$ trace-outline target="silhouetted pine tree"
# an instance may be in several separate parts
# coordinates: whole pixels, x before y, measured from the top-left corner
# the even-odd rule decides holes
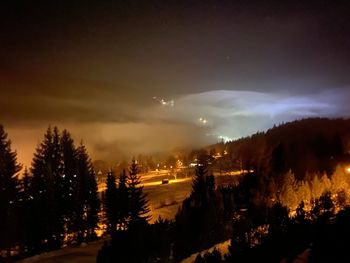
[[[27,168],[25,168],[21,181],[20,185],[21,185],[19,194],[18,211],[18,216],[20,228],[20,238],[19,240],[21,248],[20,254],[30,254],[32,250],[32,242],[31,240],[34,235],[31,221],[32,217],[31,212],[32,214],[32,206],[31,183],[31,177]]]
[[[207,182],[208,190],[211,194],[215,189],[215,178],[213,174],[209,175],[207,178]]]
[[[221,215],[220,209],[220,205],[215,193],[215,180],[213,176],[209,175],[206,165],[198,165],[193,179],[191,196],[185,199],[175,218],[176,219],[175,240],[175,255],[178,261],[179,260],[197,251],[202,250],[216,243],[220,242],[224,235],[218,235],[222,230],[222,224],[219,224],[219,220]]]
[[[31,183],[31,177],[27,168],[26,166],[24,169],[23,175],[21,181],[21,187],[22,191],[25,195],[24,196],[28,198],[30,197],[28,196],[29,192]]]
[[[77,157],[76,151],[73,140],[70,134],[67,130],[63,130],[60,142],[62,151],[63,165],[63,173],[59,180],[60,202],[60,214],[63,216],[65,229],[65,234],[72,233],[76,231],[74,223],[76,215],[77,197]]]
[[[124,169],[120,175],[118,182],[117,195],[117,229],[121,230],[126,229],[126,226],[129,213],[129,196],[127,184],[127,178],[125,170]]]
[[[95,238],[95,230],[97,226],[99,220],[98,215],[100,207],[100,202],[98,198],[98,193],[97,184],[91,161],[87,153],[85,146],[81,143],[77,150],[78,171],[77,176],[78,176],[77,183],[78,184],[77,189],[78,204],[77,209],[77,219],[76,224],[78,231],[78,241],[89,240]]]
[[[89,189],[89,195],[87,200],[89,205],[88,208],[87,215],[88,237],[91,241],[92,240],[97,238],[95,230],[97,228],[99,220],[99,215],[101,203],[99,198],[98,195],[98,187],[96,179],[96,176],[92,167],[91,161],[90,163],[92,172],[89,177],[89,185],[88,183]]]
[[[286,153],[285,146],[281,143],[280,143],[275,147],[273,148],[269,167],[271,167],[272,173],[273,174],[274,174],[277,185],[280,186],[283,184],[283,174],[287,172],[286,155],[285,157]]]
[[[206,205],[208,201],[208,193],[207,176],[208,172],[206,166],[202,165],[204,166],[197,166],[196,169],[195,176],[193,179],[191,197],[195,203],[195,206],[199,207],[203,205]]]
[[[106,217],[107,231],[109,232],[113,232],[116,230],[117,220],[117,215],[118,211],[117,206],[117,191],[116,180],[115,176],[113,172],[109,172],[107,175],[106,182],[106,188],[104,204],[105,213]]]
[[[33,194],[33,211],[32,215],[36,218],[32,220],[36,236],[32,238],[38,249],[45,248],[51,249],[60,247],[62,243],[64,234],[63,227],[63,219],[60,213],[60,180],[63,174],[63,165],[62,154],[60,148],[60,138],[57,126],[53,130],[49,127],[44,137],[43,141],[37,148],[33,159],[31,171],[33,176],[31,190]]]
[[[143,192],[143,186],[140,186],[141,180],[140,182],[140,177],[138,174],[138,169],[136,161],[133,159],[129,170],[129,174],[127,178],[127,183],[129,195],[129,217],[128,221],[129,225],[139,222],[147,222],[151,218],[148,214],[150,210],[147,203],[147,196]]]
[[[18,184],[17,174],[21,168],[17,161],[17,156],[16,152],[12,151],[11,146],[11,141],[7,138],[7,134],[4,130],[3,126],[0,124],[0,250],[7,250],[7,256],[10,256],[10,249],[15,243],[17,235],[16,230],[16,208],[17,202],[18,192],[17,188]]]
[[[158,243],[154,240],[165,234],[165,230],[154,233],[152,227],[148,223],[149,216],[148,215],[149,209],[147,203],[146,196],[143,192],[143,188],[140,184],[140,177],[138,173],[136,161],[133,160],[127,177],[124,172],[120,175],[119,182],[119,186],[115,192],[115,178],[109,173],[107,180],[108,187],[106,193],[106,200],[112,200],[106,204],[111,207],[111,221],[117,219],[118,229],[112,233],[112,239],[110,244],[105,244],[102,248],[98,255],[97,262],[129,262],[133,263],[154,262],[155,256],[161,254],[157,249]],[[117,209],[117,213],[114,214],[114,209]],[[117,198],[114,199],[116,192]]]

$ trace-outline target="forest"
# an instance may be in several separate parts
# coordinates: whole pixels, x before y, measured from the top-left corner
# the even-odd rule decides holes
[[[23,175],[19,176],[21,169],[4,128],[0,126],[0,215],[0,248],[3,252],[0,261],[10,261],[67,246],[98,239],[96,232],[102,224],[109,239],[105,241],[96,258],[96,262],[179,262],[193,254],[207,249],[223,241],[230,240],[229,252],[224,256],[217,250],[197,255],[196,262],[293,262],[298,259],[308,262],[342,262],[350,260],[346,245],[350,232],[350,164],[349,151],[350,121],[341,119],[316,119],[301,120],[277,126],[249,137],[226,143],[219,143],[191,153],[189,157],[196,161],[191,193],[183,202],[173,220],[159,218],[151,224],[147,196],[144,192],[137,160],[132,160],[128,168],[117,175],[110,171],[106,178],[106,189],[102,197],[98,194],[95,172],[85,147],[82,143],[77,147],[68,131],[49,127],[33,158],[32,167],[24,170]],[[231,169],[242,169],[242,174],[236,183],[220,183],[214,171],[224,172]]]
[[[61,248],[64,244],[92,240],[96,238],[95,230],[99,219],[100,201],[98,197],[96,179],[91,162],[85,147],[82,143],[76,147],[68,131],[64,130],[60,132],[57,127],[47,129],[43,140],[38,146],[34,155],[31,169],[24,168],[23,176],[19,177],[19,172],[22,168],[17,161],[16,152],[11,149],[11,142],[8,138],[3,126],[0,126],[0,222],[0,247],[2,251],[6,251],[1,259],[13,259],[38,254],[43,252]]]

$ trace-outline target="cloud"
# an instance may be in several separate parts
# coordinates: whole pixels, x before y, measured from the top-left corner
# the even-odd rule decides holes
[[[309,95],[291,95],[283,93],[227,90],[216,90],[183,95],[176,98],[174,107],[164,106],[152,100],[152,96],[144,98],[154,104],[140,103],[132,97],[126,100],[119,98],[117,93],[111,94],[109,98],[100,95],[93,99],[89,97],[79,100],[75,98],[36,97],[34,100],[21,98],[24,102],[35,104],[49,104],[41,109],[42,115],[36,115],[35,111],[30,113],[35,107],[28,107],[28,119],[36,122],[36,126],[19,125],[20,121],[14,122],[9,122],[9,133],[19,154],[20,161],[28,165],[36,144],[40,141],[48,125],[58,125],[61,129],[66,128],[71,132],[77,143],[83,139],[94,159],[104,159],[110,161],[115,161],[121,158],[129,159],[134,155],[145,153],[166,152],[178,147],[194,148],[219,141],[219,137],[236,138],[249,135],[258,131],[267,129],[279,123],[307,117],[347,117],[350,107],[346,100],[349,96],[346,89],[336,90],[332,89]],[[199,118],[207,119],[207,123],[199,122]],[[24,117],[18,114],[19,119]]]
[[[135,89],[122,84],[117,85],[113,85],[102,82],[81,79],[71,78],[59,75],[41,74],[35,72],[31,72],[15,70],[0,70],[0,84],[3,89],[0,98],[0,119],[4,122],[16,125],[35,126],[45,123],[70,122],[84,123],[95,122],[122,122],[139,121],[138,112],[136,105],[143,105],[143,101],[137,95],[131,96]]]
[[[264,130],[276,124],[301,118],[312,117],[349,117],[348,113],[350,108],[346,102],[346,98],[349,97],[349,93],[344,89],[333,89],[319,92],[314,94],[304,95],[292,95],[280,93],[247,91],[223,90],[218,90],[186,95],[176,100],[174,108],[170,108],[159,109],[158,115],[154,115],[161,119],[167,119],[170,121],[180,121],[189,124],[195,124],[197,120],[201,117],[208,120],[206,132],[210,135],[215,136],[223,136],[234,138],[249,135],[259,130]]]

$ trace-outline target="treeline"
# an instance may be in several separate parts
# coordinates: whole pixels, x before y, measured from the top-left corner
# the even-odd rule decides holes
[[[295,259],[304,252],[311,258],[312,253],[313,262],[320,262],[318,253],[323,252],[324,247],[340,233],[342,227],[350,227],[343,217],[349,218],[348,204],[341,191],[334,193],[329,192],[329,188],[318,188],[319,196],[311,201],[308,209],[305,202],[301,201],[297,206],[295,213],[291,216],[289,207],[285,206],[278,198],[270,202],[255,202],[261,194],[259,179],[256,173],[248,173],[241,177],[239,184],[227,186],[216,186],[215,177],[211,174],[206,165],[198,165],[193,180],[192,191],[189,197],[184,200],[173,221],[169,221],[160,219],[153,224],[149,224],[145,216],[133,222],[130,211],[121,218],[123,210],[122,206],[130,202],[121,202],[125,186],[125,172],[119,178],[119,184],[115,183],[112,175],[108,176],[112,186],[106,189],[111,193],[111,201],[106,203],[112,207],[109,219],[110,229],[112,236],[111,241],[104,244],[99,253],[97,262],[178,262],[196,252],[204,250],[229,239],[231,243],[228,254],[223,256],[218,251],[197,257],[196,262],[278,262],[284,259],[288,262]],[[336,261],[341,257],[333,254],[338,248],[333,247],[327,253],[328,261],[332,256]],[[286,197],[291,193],[282,192]],[[346,238],[343,233],[340,238]],[[341,250],[344,257],[345,250]],[[336,245],[341,243],[338,239]],[[147,207],[147,202],[142,204]]]
[[[347,186],[341,183],[342,179],[327,180],[329,182],[322,182],[328,176],[319,177],[315,174],[314,187],[315,191],[309,200],[303,200],[303,196],[296,196],[299,192],[290,192],[282,189],[281,197],[269,202],[264,198],[259,178],[255,172],[248,173],[241,177],[239,184],[227,186],[215,186],[214,178],[207,173],[205,168],[198,166],[191,195],[183,203],[175,219],[173,237],[175,262],[178,262],[196,252],[202,251],[226,240],[230,239],[228,255],[222,255],[217,251],[197,256],[195,263],[234,262],[293,262],[298,259],[304,262],[348,262],[350,258],[347,242],[350,231],[350,210],[347,195]],[[295,186],[295,182],[291,173],[285,187]],[[288,207],[290,199],[298,203],[296,208]],[[342,178],[346,178],[346,172],[340,171]],[[295,213],[290,214],[293,208]],[[265,201],[256,202],[261,199]]]
[[[197,258],[197,262],[279,262],[284,259],[290,262],[304,252],[312,251],[313,258],[317,259],[318,253],[323,254],[327,245],[331,246],[329,257],[336,252],[346,256],[344,245],[339,251],[334,245],[341,245],[336,235],[346,238],[342,231],[348,234],[348,192],[349,182],[344,166],[335,171],[336,164],[347,162],[349,120],[309,119],[279,126],[268,131],[227,144],[219,144],[223,147],[220,158],[212,158],[218,151],[199,151],[196,155],[197,165],[190,196],[184,200],[173,221],[160,219],[150,225],[147,198],[140,183],[139,169],[136,161],[132,162],[129,171],[123,171],[118,178],[112,173],[108,174],[106,184],[107,188],[103,197],[102,218],[112,239],[104,244],[97,257],[97,262],[178,262],[196,252],[200,251],[231,238],[230,254],[223,259],[217,251]],[[24,256],[61,247],[64,242],[77,243],[94,239],[100,205],[97,196],[97,185],[90,160],[83,145],[76,147],[68,131],[59,132],[57,128],[48,129],[41,144],[37,148],[31,168],[25,172],[22,179],[18,179],[19,166],[5,131],[0,127],[0,187],[1,231],[0,241],[1,249],[10,256],[12,250]],[[217,186],[211,171],[222,160],[227,160],[227,165],[234,164],[248,171],[236,184]]]
[[[104,218],[107,228],[107,232],[113,235],[118,230],[125,230],[134,225],[143,224],[149,221],[150,217],[150,210],[147,203],[146,194],[143,193],[143,186],[140,186],[141,181],[136,160],[132,160],[128,174],[123,170],[118,179],[118,185],[115,176],[112,171],[108,173],[106,181],[106,190],[102,198],[104,206]]]
[[[195,175],[193,179],[192,187],[192,191],[189,197],[184,200],[175,217],[174,236],[174,253],[176,261],[177,262],[196,251],[200,251],[228,238],[228,222],[225,217],[224,211],[225,205],[223,202],[223,195],[216,186],[214,177],[210,172],[205,164],[202,166],[197,166]]]
[[[171,237],[170,236],[170,221],[164,220],[160,218],[153,224],[148,223],[151,217],[146,194],[143,191],[143,186],[140,185],[141,182],[137,163],[134,159],[131,164],[128,172],[122,171],[117,181],[116,177],[111,171],[107,176],[105,193],[103,197],[105,223],[107,226],[107,232],[111,237],[110,241],[105,241],[97,256],[97,262],[154,262],[154,260],[162,258],[169,258]]]
[[[121,174],[117,186],[113,175],[109,174],[105,199],[107,224],[112,237],[110,241],[105,243],[98,254],[97,262],[178,262],[195,252],[209,247],[230,237],[231,231],[231,214],[233,207],[225,200],[233,198],[216,186],[214,176],[208,171],[207,165],[197,166],[192,185],[192,191],[189,197],[184,200],[173,221],[164,220],[160,218],[150,225],[144,212],[147,208],[143,193],[136,198],[138,205],[134,206],[132,199],[132,185],[128,183],[130,175],[135,174],[135,170],[132,165],[128,175]],[[141,192],[143,188],[135,187]]]
[[[239,196],[244,192],[242,186],[251,180],[255,181],[253,174],[248,174],[244,184],[227,189],[237,198],[233,205],[237,207],[232,210],[232,229],[229,248],[227,254],[223,255],[217,250],[198,255],[194,263],[256,262],[348,262],[350,258],[348,240],[350,233],[350,207],[343,201],[334,197],[333,193],[325,192],[311,203],[311,209],[305,209],[305,205],[303,201],[298,205],[295,215],[291,217],[288,208],[277,201],[271,206],[264,204],[257,205],[248,201],[251,194],[247,193],[245,205],[243,208],[239,200]],[[247,184],[254,188],[256,188],[250,183]]]
[[[350,120],[306,119],[275,127],[265,133],[261,133],[229,143],[221,143],[209,148],[195,152],[194,156],[198,159],[198,163],[210,163],[212,169],[241,169],[250,172],[241,178],[239,184],[218,187],[210,200],[213,208],[209,205],[201,211],[193,199],[185,200],[176,218],[175,224],[177,228],[183,223],[184,227],[178,228],[175,237],[175,253],[177,261],[193,253],[210,247],[210,245],[224,241],[227,234],[231,235],[230,254],[226,257],[226,262],[279,262],[284,259],[293,260],[305,250],[311,249],[310,243],[325,246],[328,238],[334,239],[335,235],[329,235],[329,229],[337,229],[339,235],[340,228],[346,226],[337,224],[337,212],[347,210],[349,203],[349,174],[346,166],[350,164],[349,154]],[[197,262],[222,262],[222,256],[216,251],[203,257],[198,257]],[[333,256],[338,261],[341,256],[333,255],[334,251],[328,251],[328,259]],[[312,258],[318,258],[319,248],[314,248]],[[312,226],[303,234],[304,223]],[[182,211],[186,211],[184,219],[180,221]],[[211,220],[210,227],[204,225]],[[339,217],[347,212],[340,212]],[[298,223],[297,230],[293,227]],[[299,221],[303,222],[300,226]]]
[[[215,145],[210,154],[206,151],[208,159],[216,153],[221,153],[222,158],[231,162],[238,168],[250,171],[242,177],[239,184],[226,186],[220,189],[222,194],[224,214],[231,223],[231,244],[227,255],[221,255],[217,250],[197,257],[196,262],[299,262],[348,262],[350,258],[347,242],[350,228],[349,187],[349,141],[350,125],[348,120],[308,119],[285,124],[273,128],[265,133],[261,133],[229,143]],[[213,166],[220,165],[221,158],[213,161]]]
[[[341,161],[350,160],[348,150],[350,147],[350,120],[346,119],[338,119],[310,118],[287,123],[272,128],[265,132],[259,132],[251,136],[247,137],[224,144],[222,143],[209,147],[208,151],[220,153],[225,157],[219,162],[223,162],[226,158],[230,164],[243,169],[248,170],[252,169],[269,177],[275,177],[279,182],[282,180],[281,175],[287,173],[290,169],[298,180],[303,180],[306,173],[324,172],[329,175],[333,173],[337,164]]]
[[[84,145],[75,146],[74,142],[68,131],[64,130],[60,132],[57,127],[47,129],[43,140],[37,147],[30,170],[26,169],[20,179],[19,172],[21,168],[17,161],[16,152],[11,149],[11,142],[8,138],[3,126],[0,126],[0,234],[0,250],[6,252],[4,256],[12,259],[31,255],[54,249],[61,248],[64,243],[80,243],[96,238],[95,230],[99,219],[100,203],[97,194],[97,186],[94,172],[88,154]]]
[[[338,165],[336,169],[332,175],[322,174],[317,173],[313,174],[308,173],[305,180],[296,180],[294,174],[290,171],[285,174],[282,186],[278,191],[272,178],[268,185],[269,191],[269,198],[267,203],[272,203],[278,201],[283,205],[288,208],[291,214],[295,214],[298,205],[302,202],[305,204],[305,208],[308,212],[311,209],[313,202],[321,197],[325,192],[329,192],[332,194],[332,198],[335,203],[350,205],[350,172],[348,169],[350,168],[350,164],[345,165]]]
[[[335,120],[334,129],[330,128],[318,130],[318,126],[329,125],[334,121],[321,119],[312,119],[284,125],[254,136],[226,144],[219,144],[223,147],[219,158],[212,158],[219,152],[201,150],[193,153],[193,159],[197,159],[197,165],[190,196],[184,200],[174,220],[170,222],[161,220],[152,225],[146,224],[136,230],[119,230],[111,242],[102,248],[99,258],[100,262],[178,262],[196,252],[204,250],[218,243],[231,239],[230,254],[226,257],[225,262],[279,262],[284,259],[293,260],[304,251],[309,251],[311,242],[323,247],[328,237],[335,238],[327,234],[330,229],[339,228],[336,217],[338,212],[347,209],[348,202],[347,193],[348,184],[346,171],[340,165],[338,171],[334,172],[337,163],[341,162],[345,163],[347,159],[346,147],[348,130],[343,127],[345,120]],[[209,170],[216,169],[223,159],[249,172],[240,178],[239,182],[231,185],[219,186],[215,184],[215,179]],[[196,262],[223,262],[222,255],[216,251],[203,257],[199,256]],[[320,248],[313,248],[313,257],[316,258]],[[134,256],[135,248],[143,252]],[[160,244],[150,247],[160,240],[164,240]],[[324,233],[323,238],[319,239],[318,233]],[[317,162],[308,163],[313,157]],[[297,148],[293,157],[293,146]],[[298,176],[297,171],[301,172],[303,176]],[[337,216],[342,217],[344,211]],[[142,249],[140,244],[146,244]]]

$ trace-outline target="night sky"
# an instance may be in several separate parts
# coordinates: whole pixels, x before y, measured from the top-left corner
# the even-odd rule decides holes
[[[251,134],[282,122],[310,116],[349,117],[350,111],[350,6],[348,1],[294,1],[133,1],[0,1],[0,122],[4,124],[22,163],[29,165],[35,146],[41,139],[46,128],[49,124],[69,129],[78,143],[83,138],[94,159],[116,160],[121,157],[130,158],[133,154],[166,151],[178,147],[195,147],[219,141],[221,137],[232,139]]]

